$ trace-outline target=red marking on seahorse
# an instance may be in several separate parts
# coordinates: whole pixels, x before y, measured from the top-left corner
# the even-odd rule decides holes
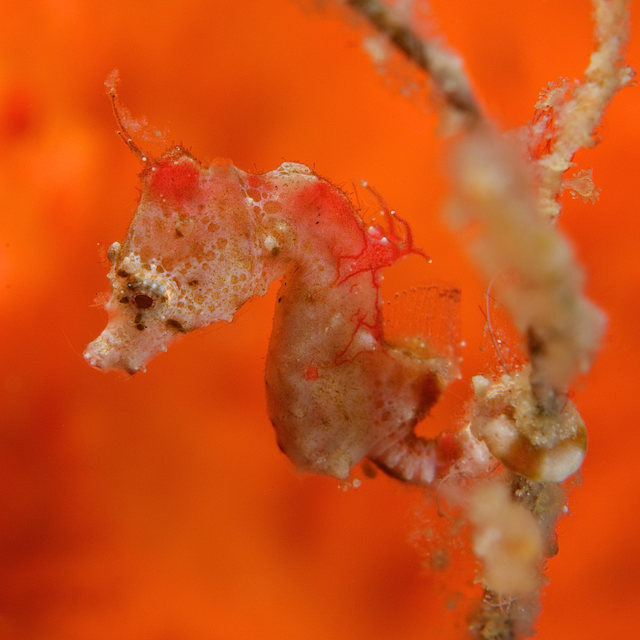
[[[437,453],[439,462],[444,466],[449,466],[459,458],[462,452],[462,448],[454,432],[443,431],[437,438]]]
[[[254,175],[249,175],[247,181],[250,187],[256,188],[260,187],[264,185],[264,181],[260,176]]]
[[[412,233],[407,222],[390,210],[386,202],[378,192],[368,185],[367,187],[376,198],[380,206],[380,210],[384,217],[387,227],[386,231],[380,224],[371,225],[363,234],[365,242],[365,248],[360,254],[352,256],[340,256],[338,259],[340,266],[337,285],[342,283],[356,274],[368,271],[374,274],[381,269],[392,265],[405,256],[414,253],[420,255],[430,262],[428,256],[414,246]],[[398,223],[402,226],[403,232],[398,233]]]
[[[319,379],[319,372],[317,367],[310,363],[303,376],[306,380],[313,381]]]
[[[170,157],[162,159],[156,164],[151,167],[151,188],[158,198],[173,202],[184,202],[193,199],[199,192],[199,171],[189,156],[177,157]]]
[[[370,324],[364,321],[366,317],[366,313],[359,309],[350,319],[352,322],[357,321],[355,328],[345,348],[336,355],[334,362],[335,366],[338,366],[345,363],[353,361],[359,354],[364,352],[366,349],[362,349],[349,357],[348,358],[344,357],[349,350],[361,326],[364,326],[370,329],[372,335],[377,342],[382,341],[382,328],[379,323]]]

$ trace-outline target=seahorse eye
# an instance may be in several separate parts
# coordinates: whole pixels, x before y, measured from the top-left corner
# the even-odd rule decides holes
[[[133,299],[133,304],[136,308],[141,309],[147,309],[151,308],[154,304],[154,299],[146,294],[137,294]]]

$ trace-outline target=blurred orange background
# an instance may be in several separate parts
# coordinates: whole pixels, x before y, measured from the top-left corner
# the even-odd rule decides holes
[[[440,576],[422,566],[423,552],[409,541],[423,524],[412,514],[422,501],[420,493],[381,476],[345,493],[332,479],[297,476],[277,447],[266,413],[262,378],[275,292],[250,303],[232,325],[217,326],[188,337],[134,378],[94,371],[80,357],[86,344],[102,330],[107,318],[92,300],[107,288],[105,248],[123,237],[136,202],[138,163],[119,139],[103,83],[111,69],[120,69],[122,103],[204,159],[229,156],[242,169],[271,170],[285,160],[305,162],[339,185],[366,178],[413,227],[416,240],[434,260],[428,276],[461,285],[466,379],[484,368],[483,285],[441,217],[447,187],[443,142],[435,137],[436,117],[402,95],[403,78],[378,76],[361,47],[362,32],[327,12],[318,14],[287,0],[94,2],[73,0],[25,0],[0,7],[0,639],[209,639],[358,640],[463,637],[464,618],[442,610]],[[591,431],[583,485],[571,493],[571,515],[559,525],[560,554],[551,560],[538,630],[540,639],[623,637],[636,626],[640,591],[640,479],[638,409],[640,263],[636,185],[640,151],[640,93],[632,87],[616,98],[601,129],[602,144],[577,156],[578,169],[591,166],[602,196],[595,206],[568,199],[561,227],[571,237],[588,276],[588,292],[609,316],[608,338],[593,371],[576,385],[575,400]],[[461,53],[490,112],[507,128],[527,122],[542,87],[560,76],[579,77],[589,58],[591,37],[588,2],[572,0],[536,3],[433,1],[436,26]],[[462,423],[468,383],[456,385],[427,429]],[[636,41],[628,56],[639,69]],[[454,576],[461,585],[473,580],[473,574]]]

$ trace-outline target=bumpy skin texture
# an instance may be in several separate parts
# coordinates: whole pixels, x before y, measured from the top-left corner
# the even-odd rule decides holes
[[[433,353],[423,336],[413,336],[391,347],[384,338],[379,287],[380,270],[414,251],[409,227],[380,202],[387,229],[374,225],[367,228],[346,195],[302,164],[286,163],[268,174],[245,174],[227,161],[215,160],[208,168],[177,146],[158,159],[143,158],[140,202],[125,240],[110,248],[112,296],[106,306],[110,317],[106,329],[86,348],[85,359],[100,370],[122,369],[133,374],[183,334],[221,320],[231,321],[236,311],[253,295],[263,295],[272,281],[282,278],[266,366],[268,409],[281,448],[300,471],[347,479],[353,466],[368,455],[389,474],[410,482],[427,483],[446,472],[455,457],[455,438],[428,442],[413,435],[413,428],[435,402],[456,371],[456,364]]]

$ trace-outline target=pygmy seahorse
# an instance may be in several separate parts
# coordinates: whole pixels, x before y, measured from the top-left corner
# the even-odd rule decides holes
[[[457,363],[435,352],[423,336],[411,336],[392,345],[385,338],[380,289],[381,271],[416,250],[409,226],[379,199],[384,225],[364,223],[346,194],[302,164],[287,162],[269,173],[247,173],[219,158],[206,167],[181,146],[173,146],[158,158],[142,152],[128,135],[120,119],[121,136],[142,162],[140,201],[124,242],[114,242],[109,249],[111,297],[106,306],[110,320],[101,335],[88,345],[84,355],[87,363],[104,370],[144,371],[147,363],[182,335],[218,321],[232,321],[235,313],[253,296],[265,294],[271,282],[282,278],[266,364],[268,414],[275,428],[278,445],[300,471],[347,479],[355,465],[367,456],[391,476],[422,485],[444,475],[461,451],[456,436],[446,433],[431,441],[414,435],[414,425],[424,417],[457,372]]]

